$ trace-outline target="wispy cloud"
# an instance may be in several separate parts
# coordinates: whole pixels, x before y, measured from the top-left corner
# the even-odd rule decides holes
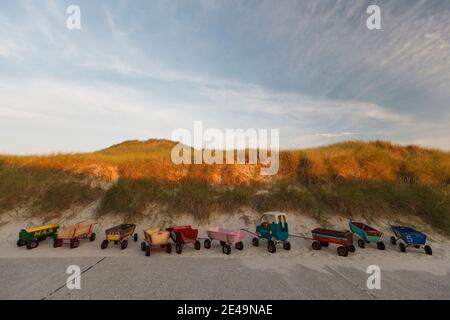
[[[450,8],[447,1],[413,1],[379,2],[382,10],[382,31],[369,31],[365,26],[365,3],[360,1],[285,1],[278,3],[267,1],[245,4],[235,1],[204,1],[188,5],[182,1],[137,1],[133,7],[114,1],[98,3],[80,0],[83,20],[83,30],[71,32],[65,28],[65,2],[54,1],[40,2],[20,1],[4,4],[0,16],[0,137],[13,136],[13,140],[0,139],[0,151],[17,152],[91,150],[126,139],[157,137],[169,137],[172,130],[180,127],[191,128],[193,120],[202,120],[207,126],[221,128],[281,128],[281,145],[292,147],[311,146],[350,138],[367,139],[385,138],[404,143],[418,143],[450,149],[450,112],[448,102],[450,98]],[[41,141],[41,145],[29,144],[29,135]]]

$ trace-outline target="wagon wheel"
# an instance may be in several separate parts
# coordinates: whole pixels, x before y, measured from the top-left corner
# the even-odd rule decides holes
[[[211,240],[209,239],[205,239],[204,243],[204,247],[207,249],[210,249],[211,245]]]
[[[289,250],[291,249],[291,245],[290,242],[286,241],[284,242],[283,243],[283,247],[285,250]]]
[[[377,248],[380,250],[385,250],[385,246],[384,242],[377,242]]]
[[[96,237],[96,234],[94,233],[92,233],[89,238],[89,241],[92,241],[90,242],[95,241]]]
[[[142,242],[141,243],[141,251],[145,251],[147,246],[146,247],[146,243],[144,241]]]
[[[274,242],[273,241],[269,241],[268,246],[267,248],[269,253],[275,253],[276,251],[276,246]]]
[[[406,252],[406,247],[404,243],[400,242],[399,244],[399,248],[401,252]]]
[[[390,242],[392,245],[396,245],[396,238],[393,236],[390,237]]]
[[[167,243],[166,247],[166,251],[169,255],[172,251],[172,247],[171,243]]]
[[[150,246],[146,246],[145,253],[146,256],[150,256],[151,254],[151,250]]]
[[[365,244],[364,240],[360,239],[358,239],[358,243],[357,241],[359,247],[362,248],[366,247],[365,246]]]
[[[432,255],[432,250],[430,246],[429,245],[425,245],[424,249],[427,255]]]
[[[175,246],[175,250],[177,254],[181,254],[183,249],[183,248],[182,244],[178,243],[176,243]]]
[[[201,246],[201,244],[199,240],[196,240],[194,243],[194,247],[196,250],[200,250]]]
[[[137,242],[138,240],[138,235],[136,232],[133,237],[134,242]]]
[[[230,245],[226,244],[222,247],[222,249],[223,253],[229,255],[231,253],[231,249]]]
[[[226,246],[224,245],[228,244],[224,241],[220,241],[220,245],[222,246]]]
[[[354,253],[356,249],[354,245],[351,245],[347,247],[347,248],[349,252]]]
[[[22,246],[26,245],[26,241],[22,239],[19,239],[17,242],[17,246],[21,247]]]
[[[121,243],[121,249],[123,250],[127,248],[128,242],[127,240],[123,240]]]
[[[63,240],[61,239],[54,239],[54,243],[53,244],[54,248],[61,247],[63,243]]]
[[[244,246],[243,242],[241,241],[235,244],[236,249],[240,251],[243,250]]]
[[[322,247],[320,242],[319,241],[315,241],[313,242],[312,243],[312,248],[315,250],[321,250],[321,246]]]
[[[325,241],[320,241],[320,245],[323,247],[325,247],[325,248],[329,246],[329,243]]]
[[[39,242],[35,240],[30,240],[32,241],[27,242],[26,246],[28,250],[38,247],[39,243]]]
[[[71,240],[70,244],[70,248],[77,248],[79,245],[79,241],[78,239],[75,239]]]
[[[109,241],[107,240],[103,240],[101,244],[101,249],[106,249],[108,247]]]
[[[259,239],[256,237],[255,236],[252,240],[252,245],[258,247],[259,245]]]
[[[339,256],[344,256],[344,257],[348,256],[348,250],[347,248],[343,246],[340,246],[337,248],[337,252]]]

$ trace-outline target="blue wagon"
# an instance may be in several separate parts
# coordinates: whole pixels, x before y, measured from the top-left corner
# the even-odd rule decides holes
[[[398,240],[402,240],[402,242],[399,242],[399,248],[401,252],[406,252],[406,248],[411,245],[418,249],[423,246],[426,254],[432,255],[432,250],[430,246],[426,245],[426,241],[427,237],[426,235],[410,227],[400,226],[391,226],[392,231],[394,232],[395,236],[391,236],[391,244],[395,246]]]

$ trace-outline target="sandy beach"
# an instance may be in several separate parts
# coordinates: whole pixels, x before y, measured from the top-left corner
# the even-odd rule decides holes
[[[423,249],[408,248],[407,253],[401,253],[397,247],[389,243],[390,232],[384,222],[372,224],[386,233],[386,251],[378,250],[374,244],[370,244],[347,257],[338,257],[335,244],[316,252],[311,247],[311,240],[297,237],[289,238],[293,248],[288,252],[280,246],[275,254],[269,253],[264,245],[253,247],[251,243],[251,234],[244,240],[244,250],[240,251],[233,247],[230,255],[224,255],[217,241],[209,250],[203,247],[197,252],[191,244],[184,247],[183,254],[158,252],[146,258],[140,248],[143,227],[154,226],[167,227],[176,223],[168,217],[155,217],[139,222],[136,230],[140,238],[136,243],[129,239],[128,249],[122,250],[113,244],[103,251],[99,248],[104,236],[104,229],[122,221],[120,217],[105,217],[98,220],[96,241],[81,240],[79,248],[70,249],[68,245],[54,249],[51,240],[41,242],[38,248],[31,250],[16,245],[18,231],[26,225],[11,214],[3,215],[0,230],[0,268],[3,299],[13,298],[24,299],[61,298],[143,298],[194,299],[199,298],[254,299],[258,298],[283,299],[363,298],[374,299],[420,299],[425,298],[450,299],[450,255],[448,239],[425,228],[424,232],[428,232],[433,256],[426,255]],[[200,237],[204,238],[208,227],[218,225],[233,229],[246,229],[253,232],[259,217],[257,213],[243,212],[232,215],[218,215],[210,218],[214,223],[199,225]],[[322,225],[313,218],[298,214],[289,214],[288,219],[291,234],[310,237],[310,230]],[[70,264],[78,264],[83,272],[83,289],[70,292],[65,288],[66,270]],[[68,213],[52,222],[67,225],[83,220],[92,221],[93,212],[87,207],[76,215]],[[371,265],[380,266],[382,290],[368,290],[366,283],[368,276],[366,268]],[[180,281],[198,283],[199,287],[191,289],[186,285],[184,293],[174,294],[170,288],[179,285]],[[347,230],[347,220],[340,216],[326,222],[338,229]],[[210,296],[206,287],[215,287],[223,283],[231,283],[227,288]],[[190,216],[177,217],[177,225],[192,224],[197,225]],[[159,283],[156,292],[148,293],[143,283]],[[269,293],[263,288],[268,284],[274,287],[278,282],[284,286]],[[27,290],[17,290],[30,281],[34,284]],[[43,222],[36,218],[26,221],[37,225]],[[97,292],[93,287],[105,287],[110,289]],[[128,290],[122,291],[117,288],[124,285]],[[56,294],[49,294],[59,287]],[[232,285],[240,290],[231,290]],[[252,287],[251,293],[245,293]]]

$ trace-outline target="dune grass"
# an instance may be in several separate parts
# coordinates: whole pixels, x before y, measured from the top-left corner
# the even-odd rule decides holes
[[[442,151],[411,146],[401,146],[382,141],[367,142],[351,141],[315,148],[300,150],[285,150],[280,153],[280,169],[277,175],[268,177],[259,176],[259,166],[237,165],[174,165],[170,159],[170,152],[175,143],[167,140],[150,140],[146,141],[128,141],[97,152],[80,154],[58,154],[42,156],[22,156],[0,155],[0,213],[22,206],[28,206],[36,213],[61,212],[76,205],[83,205],[99,199],[98,215],[113,213],[135,215],[142,214],[152,203],[160,206],[163,213],[172,214],[189,213],[200,219],[206,219],[211,212],[232,212],[244,207],[252,208],[260,212],[271,210],[289,210],[300,211],[320,217],[337,214],[348,217],[353,215],[380,216],[386,214],[419,216],[436,228],[450,234],[450,202],[449,197],[450,171],[450,153]],[[92,187],[91,182],[98,179],[115,183],[108,190]]]

